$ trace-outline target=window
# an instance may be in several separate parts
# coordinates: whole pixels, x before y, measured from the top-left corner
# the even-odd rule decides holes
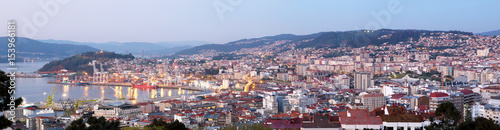
[[[422,130],[422,127],[415,127],[415,129],[413,130]]]
[[[404,127],[398,127],[397,130],[404,130]]]

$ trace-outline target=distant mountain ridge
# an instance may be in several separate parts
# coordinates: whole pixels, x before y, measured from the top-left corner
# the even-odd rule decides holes
[[[221,52],[230,52],[243,49],[244,48],[261,48],[267,44],[280,40],[285,40],[289,42],[282,43],[281,47],[287,47],[287,45],[292,44],[296,45],[295,48],[302,48],[313,47],[317,48],[346,46],[347,47],[361,47],[369,45],[380,45],[384,43],[395,44],[411,40],[418,40],[419,37],[427,33],[451,33],[471,35],[474,33],[457,31],[440,31],[418,30],[413,30],[409,29],[403,30],[381,29],[379,30],[361,30],[349,31],[327,32],[323,32],[306,35],[280,34],[282,35],[269,36],[258,38],[244,39],[223,44],[211,44],[198,46],[175,53],[174,56],[198,54],[202,53],[203,50],[213,50]]]
[[[500,29],[498,30],[490,31],[486,32],[478,33],[478,35],[487,36],[500,35]]]
[[[325,33],[321,32],[319,33],[318,33],[307,35],[282,34],[273,36],[268,36],[260,38],[243,39],[241,40],[231,42],[224,44],[210,44],[198,46],[175,53],[175,55],[188,55],[197,54],[200,52],[198,51],[207,50],[213,50],[225,52],[229,52],[245,48],[251,48],[258,47],[264,45],[265,45],[269,42],[280,40],[300,41],[301,40],[311,39],[319,36]]]
[[[16,57],[20,60],[19,58],[35,58],[37,57],[42,59],[51,58],[62,58],[67,57],[85,52],[94,51],[98,51],[98,49],[85,45],[60,44],[40,42],[40,41],[22,37],[17,37],[15,42],[16,46]],[[0,44],[1,44],[6,46],[0,46],[0,51],[7,52],[8,46],[7,47],[8,41],[8,37],[0,37]],[[5,58],[6,55],[2,55],[1,58]]]
[[[39,40],[49,43],[73,44],[76,45],[87,45],[98,49],[102,49],[107,51],[111,51],[124,54],[127,53],[131,53],[135,55],[140,55],[143,50],[145,55],[161,55],[172,54],[176,52],[196,46],[207,44],[212,44],[212,43],[201,41],[189,41],[167,42],[157,42],[153,43],[147,42],[108,42],[104,43],[82,42],[78,42],[66,40],[56,40],[51,39],[47,40]]]

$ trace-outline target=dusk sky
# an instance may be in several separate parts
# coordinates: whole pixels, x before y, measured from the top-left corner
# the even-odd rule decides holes
[[[500,0],[458,2],[454,0],[435,1],[427,0],[397,0],[391,1],[385,0],[375,1],[371,0],[359,1],[308,0],[207,0],[191,1],[187,0],[177,1],[168,0],[144,1],[103,0],[83,0],[79,1],[63,0],[0,0],[0,26],[6,31],[0,31],[0,36],[7,36],[7,21],[16,20],[20,36],[36,39],[45,39],[68,40],[83,42],[108,42],[112,41],[125,42],[195,41],[205,41],[215,43],[224,43],[246,38],[252,38],[282,34],[295,34],[300,35],[328,31],[340,31],[366,29],[378,29],[382,28],[395,29],[453,30],[458,30],[477,33],[500,29]],[[48,11],[43,2],[48,3],[53,2],[57,6],[50,5]],[[38,31],[32,32],[26,30],[34,28]]]

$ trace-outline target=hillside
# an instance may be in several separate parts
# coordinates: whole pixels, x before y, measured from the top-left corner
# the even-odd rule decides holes
[[[33,58],[39,58],[43,59],[56,58],[62,58],[77,54],[79,54],[85,52],[93,51],[97,51],[99,50],[86,45],[80,45],[62,44],[48,43],[42,42],[28,38],[18,37],[16,43],[16,50],[17,58],[26,58],[24,57]],[[5,45],[5,46],[1,46],[0,47],[0,51],[5,52],[7,52],[8,46],[7,47],[8,42],[7,37],[0,37],[0,44]]]
[[[282,34],[280,35],[263,37],[259,38],[245,39],[240,40],[231,42],[224,44],[210,44],[198,46],[175,53],[175,55],[188,55],[197,54],[202,51],[205,50],[213,50],[223,52],[229,52],[239,50],[245,48],[250,48],[261,47],[261,46],[269,44],[274,41],[283,40],[287,40],[291,42],[299,41],[302,40],[311,39],[317,37],[324,33],[314,33],[316,34],[304,35]]]
[[[488,36],[499,35],[500,35],[500,29],[498,30],[497,30],[486,32],[479,33],[478,35]]]
[[[134,59],[134,56],[130,55],[127,55],[117,54],[114,52],[105,52],[101,53],[97,52],[88,52],[84,53],[69,57],[62,60],[52,61],[46,64],[41,68],[37,71],[41,72],[51,70],[51,69],[60,65],[65,69],[77,72],[84,71],[89,73],[93,73],[93,69],[91,65],[88,64],[92,62],[92,60],[105,61],[117,58],[120,59]],[[106,65],[105,68],[107,68]]]
[[[175,56],[184,55],[200,54],[202,52],[210,50],[220,52],[230,52],[247,48],[263,48],[267,45],[280,40],[286,40],[286,42],[274,47],[284,49],[289,49],[292,44],[297,48],[303,48],[312,47],[316,48],[331,47],[338,47],[342,46],[351,47],[361,47],[369,45],[380,45],[384,43],[391,44],[396,44],[402,42],[407,42],[411,40],[418,40],[419,37],[427,33],[450,33],[471,35],[473,33],[456,31],[439,31],[417,30],[402,30],[380,29],[381,30],[369,31],[364,30],[335,32],[324,32],[307,35],[297,36],[299,35],[286,34],[257,38],[240,40],[223,44],[212,44],[199,46],[176,53]],[[279,50],[278,48],[273,51]]]
[[[154,42],[156,43],[148,42],[109,42],[103,43],[83,42],[79,42],[64,40],[56,40],[51,39],[47,40],[40,40],[49,43],[74,44],[72,45],[87,45],[98,49],[102,49],[106,51],[111,51],[123,54],[131,53],[135,55],[141,55],[141,50],[144,51],[144,55],[161,55],[172,54],[182,50],[192,48],[190,47],[202,45],[209,44],[212,43],[201,41],[189,41],[167,42]]]
[[[342,46],[357,47],[361,47],[369,45],[380,45],[384,43],[391,44],[396,44],[402,42],[406,42],[412,40],[418,40],[420,36],[424,35],[426,33],[439,33],[443,32],[446,33],[450,32],[451,33],[472,35],[472,33],[456,31],[439,31],[417,30],[401,30],[379,29],[381,30],[369,31],[362,30],[356,31],[332,32],[326,33],[318,37],[311,41],[300,44],[297,46],[298,48],[313,47],[319,48],[324,47],[337,47]]]

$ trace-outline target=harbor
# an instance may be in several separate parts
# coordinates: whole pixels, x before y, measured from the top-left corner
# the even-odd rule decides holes
[[[181,88],[186,90],[199,91],[205,91],[201,88],[192,87],[186,86],[180,86],[162,85],[158,85],[158,88],[163,88],[176,89]],[[106,86],[119,86],[128,87],[132,87],[132,84],[130,83],[86,83],[89,85]],[[46,83],[53,84],[72,84],[70,83],[65,83],[54,81],[49,81]],[[71,85],[75,85],[77,84],[73,84]]]
[[[185,86],[186,87],[159,85],[157,89],[136,89],[132,88],[130,83],[93,83],[89,82],[88,85],[82,85],[64,84],[60,82],[56,82],[57,77],[53,76],[46,77],[35,78],[23,77],[16,77],[17,84],[15,97],[24,97],[27,102],[32,103],[44,105],[43,104],[46,100],[49,93],[56,87],[58,91],[54,95],[54,101],[57,102],[61,100],[86,99],[116,100],[120,99],[120,92],[112,89],[120,90],[121,89],[124,96],[128,99],[133,96],[138,101],[152,101],[162,99],[181,98],[181,95],[191,95],[197,93],[201,93],[203,89]],[[34,62],[18,63],[18,72],[22,72],[28,74],[34,72],[48,62],[46,60],[41,62]],[[6,63],[1,63],[0,66],[6,67],[10,65]],[[133,101],[127,101],[131,103]]]

